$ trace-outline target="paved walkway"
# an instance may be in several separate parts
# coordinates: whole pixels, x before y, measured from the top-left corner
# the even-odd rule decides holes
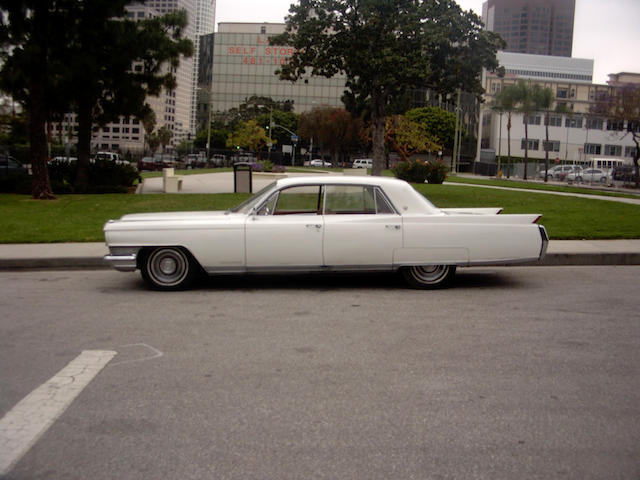
[[[0,270],[29,269],[60,269],[105,268],[102,257],[108,253],[104,243],[59,243],[57,244],[0,244]],[[546,258],[535,265],[640,265],[640,240],[601,240],[565,241],[551,240]],[[217,173],[187,175],[183,176],[183,193],[233,193],[233,172]],[[593,195],[535,190],[524,190],[532,193],[560,195],[570,195],[587,198],[628,203],[640,205],[640,199],[633,199],[614,197],[597,196],[597,191]],[[147,178],[137,193],[162,193],[162,177]],[[253,173],[253,191],[257,191],[276,179],[274,175]],[[456,184],[472,187],[505,189],[523,191],[521,189],[463,184]],[[289,173],[290,176],[308,175],[303,173]],[[317,173],[332,173],[319,170]]]

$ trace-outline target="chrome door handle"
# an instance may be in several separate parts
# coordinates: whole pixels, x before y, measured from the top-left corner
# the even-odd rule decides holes
[[[309,228],[314,228],[319,229],[323,226],[320,224],[306,224],[306,227]]]
[[[401,226],[399,225],[386,225],[385,227],[388,229],[392,229],[399,230],[401,229]]]

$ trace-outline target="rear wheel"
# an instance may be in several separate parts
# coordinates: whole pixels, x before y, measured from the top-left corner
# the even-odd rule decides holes
[[[141,273],[144,280],[150,287],[156,290],[179,290],[184,289],[191,285],[197,273],[197,267],[195,262],[185,250],[179,247],[161,247],[149,251],[143,258],[140,267]]]
[[[402,271],[404,278],[411,287],[422,289],[432,289],[444,287],[450,282],[454,275],[457,267],[453,265],[424,265],[418,266],[403,267]]]

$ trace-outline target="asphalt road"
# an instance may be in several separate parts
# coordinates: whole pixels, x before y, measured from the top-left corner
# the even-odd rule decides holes
[[[29,393],[65,367],[84,350],[115,350],[117,354],[3,479],[276,479],[640,479],[640,323],[637,292],[640,267],[512,267],[460,270],[453,288],[439,291],[410,291],[395,276],[287,277],[233,277],[207,282],[195,290],[170,294],[145,291],[138,275],[106,271],[0,272],[0,416],[4,416]]]

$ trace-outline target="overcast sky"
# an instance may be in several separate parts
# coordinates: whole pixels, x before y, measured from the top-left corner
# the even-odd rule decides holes
[[[576,0],[576,9],[574,26],[573,57],[590,59],[594,59],[594,82],[604,84],[608,79],[608,73],[631,72],[640,73],[640,27],[638,23],[640,16],[640,0]],[[283,22],[292,0],[217,0],[216,13],[216,22],[269,22],[276,23]],[[465,11],[471,9],[481,17],[483,0],[456,0]]]

